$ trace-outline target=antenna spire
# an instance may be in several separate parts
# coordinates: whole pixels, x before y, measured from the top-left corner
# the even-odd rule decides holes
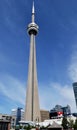
[[[34,2],[33,0],[32,12],[33,15],[35,13]]]
[[[32,21],[34,24],[35,13],[34,2],[34,0],[33,1],[32,12]]]

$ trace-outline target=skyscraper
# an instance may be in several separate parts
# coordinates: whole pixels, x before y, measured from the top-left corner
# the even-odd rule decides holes
[[[38,90],[37,74],[36,63],[36,54],[35,41],[35,37],[38,32],[38,28],[39,28],[37,24],[35,22],[35,14],[34,3],[33,1],[32,14],[32,21],[28,26],[27,30],[29,35],[30,35],[30,49],[29,64],[28,77],[27,88],[26,95],[26,99],[25,114],[25,120],[32,121],[39,121],[41,120],[40,113],[39,101]]]
[[[74,94],[75,96],[76,106],[77,108],[77,82],[74,82],[73,85]]]

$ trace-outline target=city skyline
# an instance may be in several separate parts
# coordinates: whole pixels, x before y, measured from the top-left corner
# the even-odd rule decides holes
[[[38,83],[40,102],[40,108],[49,110],[55,106],[57,104],[64,105],[65,107],[68,103],[69,104],[74,112],[76,111],[76,106],[75,101],[72,84],[74,82],[76,82],[77,78],[77,67],[76,69],[77,63],[77,29],[77,10],[76,6],[77,2],[76,1],[68,0],[63,1],[61,0],[52,0],[46,1],[42,0],[41,2],[38,0],[35,2],[36,18],[36,22],[39,26],[39,31],[38,35],[36,39],[37,61],[37,67]],[[16,1],[14,0],[2,0],[4,1],[0,1],[0,113],[8,113],[10,112],[12,108],[21,107],[25,108],[24,107],[25,99],[25,92],[27,81],[28,68],[29,52],[29,38],[27,33],[26,32],[26,28],[31,19],[32,0],[31,1],[25,0],[21,1],[21,0]]]

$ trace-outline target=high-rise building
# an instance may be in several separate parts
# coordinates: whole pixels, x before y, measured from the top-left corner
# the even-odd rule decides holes
[[[15,119],[13,123],[14,123],[14,125],[20,124],[19,123],[19,121],[24,120],[24,110],[23,109],[18,107],[17,109],[12,109],[12,113],[11,114],[14,119]]]
[[[77,82],[75,82],[73,83],[73,87],[75,98],[76,106],[77,108]]]
[[[40,113],[39,101],[38,88],[37,76],[36,61],[36,53],[35,40],[35,36],[36,36],[38,32],[38,28],[39,28],[37,24],[35,22],[35,14],[34,3],[33,1],[32,14],[32,20],[30,24],[29,24],[27,29],[28,33],[30,36],[30,49],[29,64],[28,77],[27,88],[26,95],[26,99],[25,114],[25,120],[30,121],[36,121],[38,118],[39,122],[41,120]]]

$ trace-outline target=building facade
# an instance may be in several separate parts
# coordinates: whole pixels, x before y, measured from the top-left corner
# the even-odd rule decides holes
[[[39,102],[38,87],[37,75],[36,62],[36,53],[35,40],[35,36],[37,35],[39,27],[38,26],[35,22],[35,13],[34,4],[33,2],[32,13],[32,20],[30,24],[28,26],[27,30],[30,37],[30,51],[29,60],[28,75],[27,87],[26,96],[26,101],[25,105],[26,103],[25,110],[25,117],[24,115],[25,121],[34,121],[38,120],[41,121],[40,110]]]
[[[69,105],[68,105],[64,107],[60,106],[62,105],[57,105],[52,109],[51,108],[50,113],[49,116],[50,114],[50,119],[59,118],[65,116],[71,115],[71,109]]]
[[[74,82],[73,85],[73,89],[75,98],[76,106],[77,108],[77,82]]]
[[[12,120],[12,126],[14,126],[20,123],[19,122],[19,121],[24,120],[24,110],[23,109],[18,107],[17,109],[12,109],[11,115],[14,120]]]
[[[63,112],[63,116],[66,116],[71,115],[71,109],[69,105],[68,105],[64,107],[62,107]]]
[[[10,122],[6,120],[0,120],[0,130],[10,130]]]
[[[43,122],[45,120],[49,119],[49,111],[45,110],[40,110],[41,118],[41,122]]]
[[[4,114],[0,113],[0,130],[10,130],[10,127],[12,127],[12,123],[14,120],[14,119],[11,115],[7,114]]]

